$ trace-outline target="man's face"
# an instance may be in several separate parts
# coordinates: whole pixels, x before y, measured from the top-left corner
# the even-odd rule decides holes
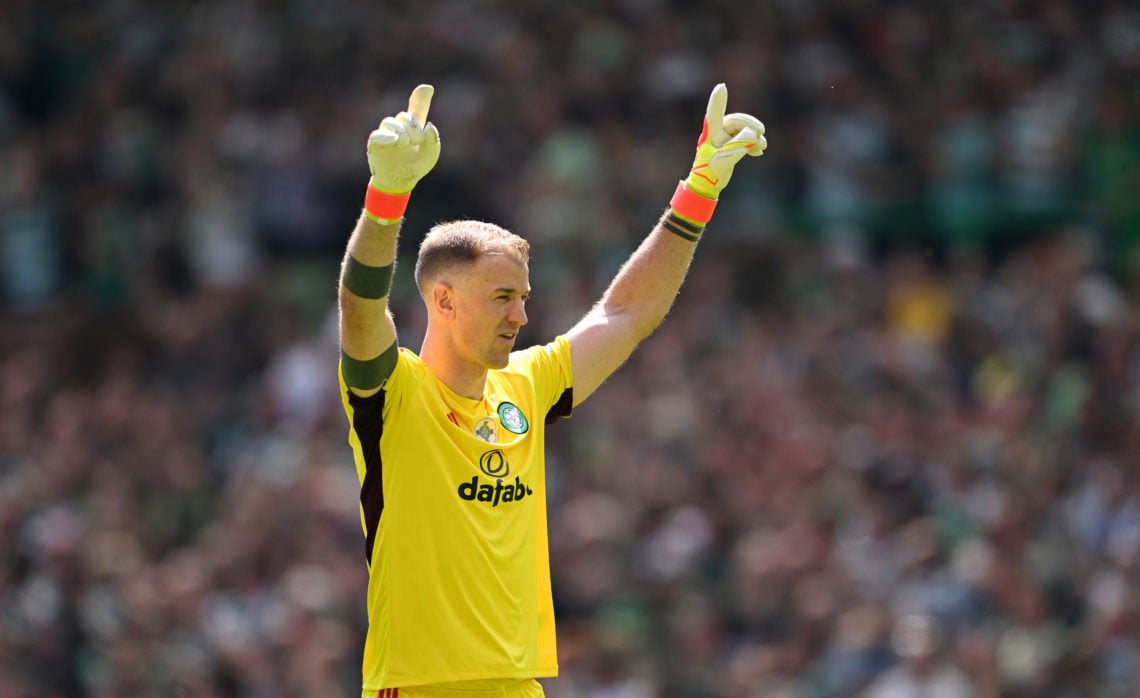
[[[524,307],[530,291],[528,266],[507,254],[491,254],[483,257],[464,271],[455,281],[455,346],[464,359],[488,369],[498,369],[506,366],[516,341],[519,329],[529,321]]]

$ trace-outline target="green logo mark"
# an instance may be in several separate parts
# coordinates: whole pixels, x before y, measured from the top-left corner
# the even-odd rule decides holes
[[[509,402],[502,402],[499,406],[497,410],[500,422],[504,428],[513,433],[518,434],[522,434],[527,432],[529,428],[529,423],[526,417],[517,406]]]

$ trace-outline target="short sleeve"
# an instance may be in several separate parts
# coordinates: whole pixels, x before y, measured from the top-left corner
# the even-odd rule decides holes
[[[572,388],[573,384],[572,363],[569,343],[565,336],[560,335],[548,344],[530,347],[511,356],[509,370],[530,375],[534,384],[537,404],[547,411],[545,422],[549,424],[561,417],[569,417],[572,411],[573,399]]]

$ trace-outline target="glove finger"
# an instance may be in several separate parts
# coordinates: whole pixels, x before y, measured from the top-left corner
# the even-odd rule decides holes
[[[405,111],[401,111],[394,117],[407,128],[416,128],[423,129],[423,123],[418,120],[415,116],[410,113]]]
[[[757,134],[762,136],[765,132],[765,128],[762,122],[752,115],[740,113],[733,113],[724,117],[724,128],[726,133],[730,136],[734,136],[745,128],[750,128]]]
[[[369,148],[374,145],[384,147],[394,145],[398,140],[398,135],[390,130],[382,128],[379,128],[371,132],[368,141]]]
[[[394,144],[400,146],[406,146],[410,143],[406,125],[395,117],[386,117],[380,124],[380,130],[388,131],[394,134],[396,138]]]
[[[418,120],[419,124],[426,124],[428,120],[428,114],[434,92],[434,86],[427,84],[421,84],[415,88],[409,99],[409,104],[407,112]]]
[[[413,146],[419,146],[424,140],[424,132],[422,123],[417,120],[416,117],[406,112],[400,112],[396,118],[404,127],[409,144]]]
[[[748,150],[748,154],[754,157],[758,157],[764,154],[767,147],[767,141],[764,135],[760,135],[755,146]]]
[[[398,136],[404,133],[406,129],[405,124],[400,121],[395,117],[390,116],[383,119],[380,124],[378,130],[386,130],[392,132]]]
[[[759,149],[761,153],[764,147],[766,147],[766,140],[761,144],[763,137],[750,127],[746,127],[723,146],[722,150],[738,150],[741,157],[746,153],[750,154]]]
[[[724,83],[720,83],[715,86],[710,95],[706,112],[705,121],[708,137],[715,147],[720,147],[727,139],[727,135],[724,130],[724,120],[727,101],[727,88]]]
[[[424,139],[418,150],[419,156],[422,161],[434,164],[438,159],[441,147],[439,133],[434,124],[428,123],[424,131]]]

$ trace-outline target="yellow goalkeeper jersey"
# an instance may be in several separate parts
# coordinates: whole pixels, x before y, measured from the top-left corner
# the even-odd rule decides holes
[[[570,413],[572,377],[569,343],[563,336],[552,343],[512,353],[507,368],[489,372],[482,401],[459,396],[442,383],[414,352],[402,348],[395,368],[380,392],[367,398],[354,397],[340,378],[344,407],[350,423],[349,438],[361,484],[361,513],[369,572],[367,608],[369,623],[363,658],[363,691],[476,679],[550,677],[558,674],[548,552],[544,440],[546,424]]]

